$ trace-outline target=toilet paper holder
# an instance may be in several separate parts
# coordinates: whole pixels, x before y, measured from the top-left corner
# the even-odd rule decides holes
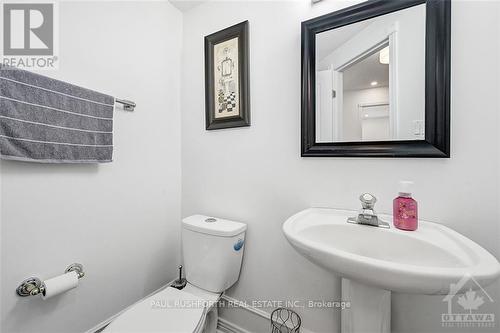
[[[42,294],[45,289],[44,283],[40,279],[36,277],[30,277],[21,283],[16,290],[17,295],[21,297],[34,296],[40,294]],[[73,271],[77,273],[78,279],[83,278],[85,275],[82,265],[78,263],[74,263],[69,265],[64,272],[65,274]]]

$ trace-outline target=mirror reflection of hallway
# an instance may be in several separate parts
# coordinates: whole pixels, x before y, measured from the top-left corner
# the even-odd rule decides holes
[[[316,142],[351,142],[374,141],[424,140],[425,95],[425,4],[392,13],[316,34]]]

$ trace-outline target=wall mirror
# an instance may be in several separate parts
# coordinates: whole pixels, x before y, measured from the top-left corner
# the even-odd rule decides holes
[[[405,157],[449,157],[450,87],[450,0],[372,0],[303,22],[302,27],[302,156]]]

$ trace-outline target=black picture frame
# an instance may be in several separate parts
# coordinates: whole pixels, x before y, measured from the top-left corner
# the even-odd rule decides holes
[[[249,22],[245,21],[204,37],[205,49],[205,102],[206,124],[206,130],[210,130],[239,127],[250,126],[250,111],[249,88],[249,42],[248,38]],[[219,118],[214,117],[217,111],[215,108],[215,84],[214,80],[215,76],[214,59],[214,46],[222,42],[235,38],[238,37],[238,72],[239,102],[240,109],[238,115],[229,117]]]
[[[451,0],[371,0],[341,10],[302,22],[301,31],[301,63],[302,67],[301,78],[302,101],[301,106],[301,156],[306,157],[397,157],[450,158],[450,96],[451,20]],[[389,141],[316,143],[315,118],[315,34],[417,5],[426,3],[425,80],[425,140]]]

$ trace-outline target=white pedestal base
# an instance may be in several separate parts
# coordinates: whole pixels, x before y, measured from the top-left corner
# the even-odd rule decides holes
[[[342,310],[341,319],[341,333],[390,333],[391,309],[391,291],[369,286],[347,279],[342,278],[342,300],[351,304],[351,308]]]

